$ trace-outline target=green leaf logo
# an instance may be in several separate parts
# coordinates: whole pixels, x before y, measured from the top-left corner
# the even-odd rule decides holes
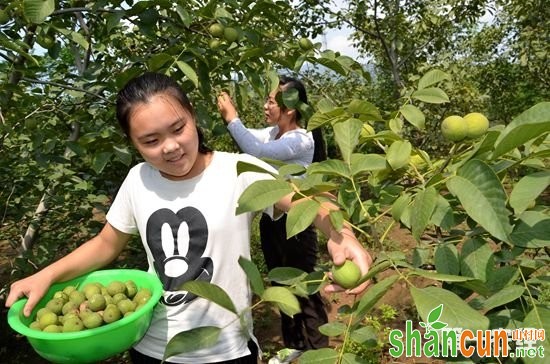
[[[443,304],[439,305],[430,311],[427,317],[427,323],[419,322],[420,326],[426,329],[426,335],[432,330],[440,330],[447,327],[447,323],[439,321],[442,314],[443,308]]]

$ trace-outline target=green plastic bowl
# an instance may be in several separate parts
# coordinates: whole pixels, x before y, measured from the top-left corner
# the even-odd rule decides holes
[[[162,294],[162,285],[158,277],[145,271],[129,269],[113,269],[92,272],[69,281],[54,284],[37,305],[29,317],[23,316],[23,308],[28,299],[21,299],[14,303],[8,312],[8,324],[17,332],[27,337],[30,344],[39,355],[48,360],[55,363],[91,363],[103,360],[128,350],[143,337],[151,322],[154,307],[158,302]],[[77,285],[82,286],[89,282],[99,282],[105,285],[114,280],[133,280],[139,288],[147,288],[151,290],[152,296],[147,303],[136,312],[110,324],[78,332],[62,333],[49,333],[31,329],[29,325],[34,319],[36,312],[41,308],[53,297],[54,293],[69,285]]]

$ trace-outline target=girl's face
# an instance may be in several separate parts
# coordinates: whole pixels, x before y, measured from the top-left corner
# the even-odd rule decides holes
[[[141,103],[134,106],[129,117],[130,137],[134,145],[145,160],[160,171],[161,175],[168,179],[175,180],[182,180],[194,177],[204,171],[204,163],[197,163],[197,159],[204,162],[204,156],[198,153],[199,141],[195,121],[191,113],[182,107],[175,98],[167,94],[159,94],[154,96],[146,103]]]
[[[264,113],[266,120],[267,124],[271,126],[277,125],[281,118],[283,111],[277,102],[275,97],[279,91],[277,90],[271,93],[270,93],[264,104]]]

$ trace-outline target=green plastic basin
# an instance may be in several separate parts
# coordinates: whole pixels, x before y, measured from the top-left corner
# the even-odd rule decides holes
[[[44,358],[55,363],[91,363],[103,360],[126,351],[141,339],[149,327],[155,306],[158,302],[162,294],[162,284],[156,276],[141,270],[125,269],[112,269],[95,271],[72,280],[52,285],[47,293],[36,306],[29,317],[23,316],[23,308],[28,299],[21,299],[14,303],[8,312],[8,324],[17,332],[27,337],[28,341],[37,353]],[[115,322],[99,327],[78,332],[62,333],[48,333],[29,328],[29,324],[33,321],[37,311],[44,306],[53,296],[55,292],[61,290],[68,285],[83,285],[90,282],[98,282],[105,285],[114,280],[133,280],[139,288],[147,288],[151,290],[152,296],[146,304],[134,313]]]

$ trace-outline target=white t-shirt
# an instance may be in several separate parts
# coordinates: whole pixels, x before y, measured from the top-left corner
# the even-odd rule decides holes
[[[270,158],[276,160],[282,161],[288,164],[299,164],[305,167],[312,163],[314,152],[314,141],[312,133],[304,129],[300,128],[288,131],[282,135],[279,139],[275,139],[279,131],[278,125],[261,129],[249,129],[244,126],[239,118],[234,118],[227,126],[230,133],[244,153],[247,153],[259,158]]]
[[[117,229],[125,233],[139,233],[146,252],[150,271],[158,275],[164,285],[164,294],[155,310],[151,325],[144,337],[134,348],[140,352],[151,357],[162,359],[167,342],[177,333],[201,326],[223,327],[216,346],[168,358],[173,362],[198,363],[215,362],[242,357],[250,353],[247,347],[248,335],[252,337],[252,320],[250,312],[247,316],[246,328],[242,329],[236,315],[210,301],[177,289],[185,282],[191,280],[203,280],[220,286],[231,298],[239,312],[250,306],[252,294],[245,273],[237,262],[240,256],[250,259],[250,228],[254,213],[235,214],[238,199],[244,190],[255,181],[272,178],[269,174],[246,172],[237,176],[236,165],[238,161],[253,163],[273,172],[269,165],[250,155],[219,152],[214,152],[211,162],[202,174],[188,180],[176,181],[166,179],[148,163],[141,163],[131,169],[122,185],[107,215],[108,222]],[[267,213],[272,215],[272,207]]]

